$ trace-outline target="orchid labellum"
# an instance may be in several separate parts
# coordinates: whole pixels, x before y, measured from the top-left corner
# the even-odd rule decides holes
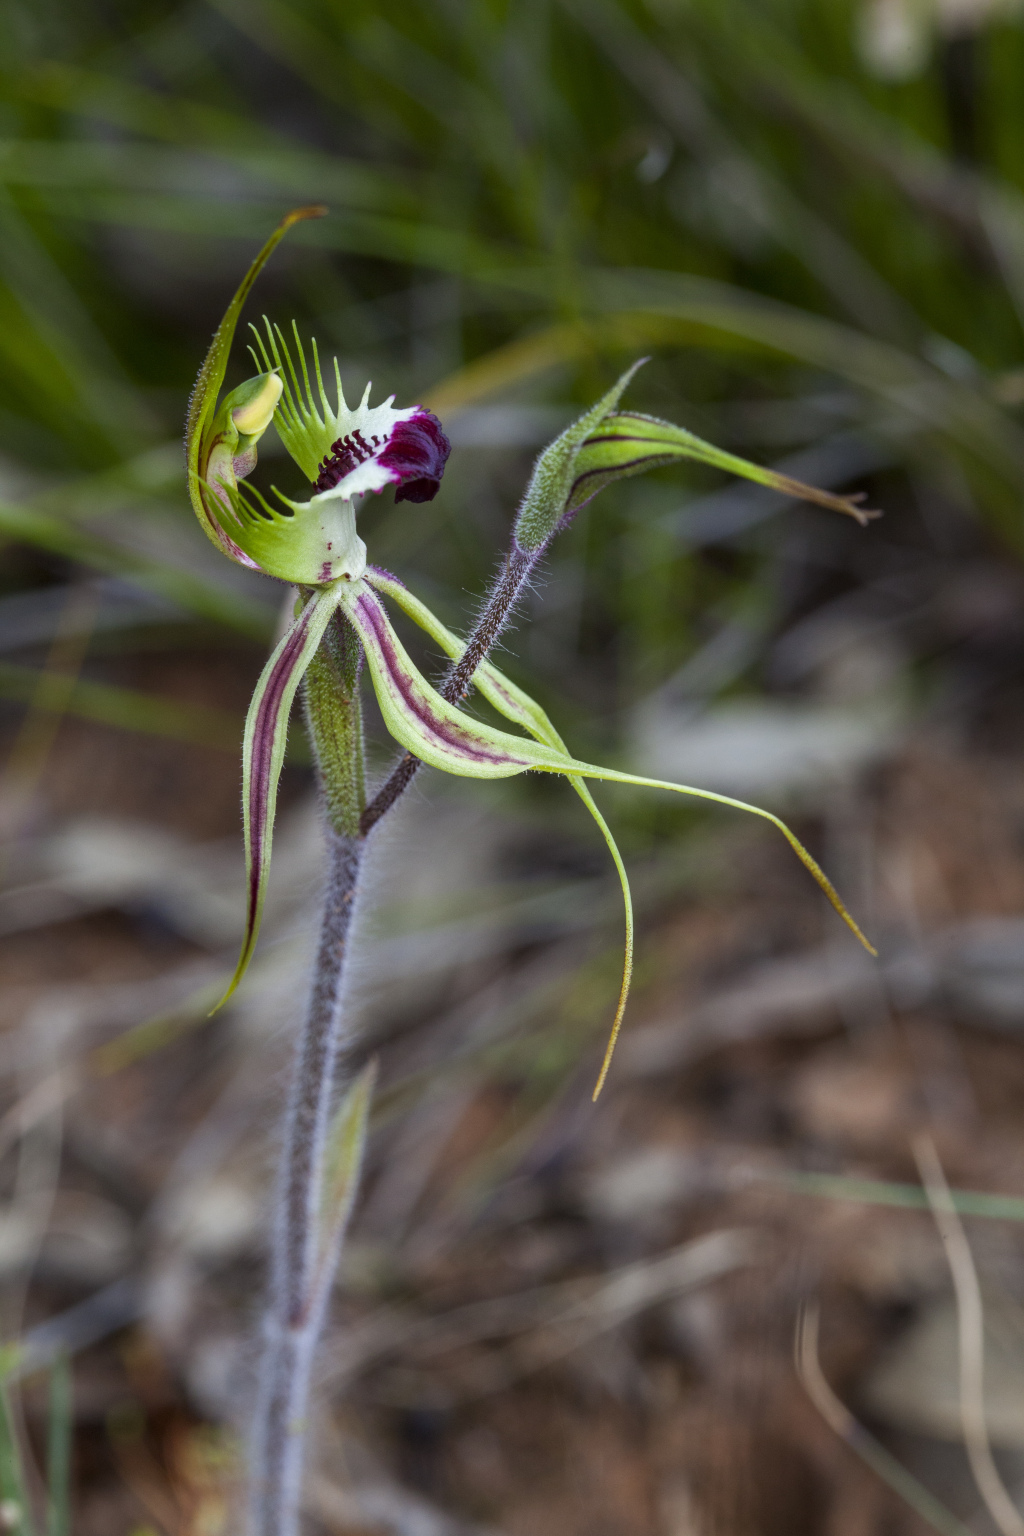
[[[347,405],[336,360],[327,387],[315,342],[307,353],[293,325],[291,340],[268,322],[254,336],[258,374],[216,404],[239,312],[255,277],[290,223],[320,211],[303,210],[285,220],[255,260],[219,327],[190,404],[187,439],[189,483],[194,507],[207,535],[233,560],[300,588],[294,619],[264,668],[250,707],[244,738],[244,816],[248,879],[246,926],[241,954],[225,999],[239,983],[255,949],[268,876],[277,789],[291,708],[301,681],[319,655],[319,691],[344,640],[356,639],[387,728],[412,759],[454,775],[495,780],[531,771],[563,775],[581,795],[606,838],[622,882],[627,918],[626,961],[619,1003],[598,1089],[605,1075],[628,992],[632,947],[632,919],[626,874],[611,834],[591,797],[585,781],[602,780],[680,793],[753,812],[776,825],[861,942],[870,947],[820,867],[787,827],[769,811],[702,789],[655,780],[575,759],[539,706],[485,658],[501,624],[486,639],[463,691],[475,686],[516,731],[475,721],[426,679],[412,661],[392,625],[385,602],[401,609],[458,663],[465,646],[402,582],[370,563],[355,522],[359,499],[394,486],[397,500],[430,501],[439,488],[450,446],[438,418],[421,406],[395,408],[393,398],[371,406],[369,384],[357,407]],[[678,426],[618,407],[635,367],[540,456],[517,518],[508,561],[520,587],[556,535],[591,498],[612,481],[686,458],[704,462],[865,520],[856,500],[814,489],[719,450]],[[271,422],[313,488],[309,501],[296,502],[274,490],[271,500],[243,482],[256,463],[256,443]],[[332,791],[322,752],[318,754],[328,800]]]

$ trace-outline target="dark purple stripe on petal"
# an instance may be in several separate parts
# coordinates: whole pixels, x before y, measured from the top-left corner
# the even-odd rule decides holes
[[[426,735],[432,736],[441,749],[480,764],[516,764],[526,769],[532,766],[532,762],[495,746],[474,732],[471,721],[456,723],[448,716],[439,712],[426,694],[424,680],[410,674],[397,653],[389,621],[374,593],[365,591],[356,602],[366,629],[372,631],[375,647],[385,666],[393,686]]]
[[[594,478],[621,478],[631,470],[639,466],[648,467],[660,467],[661,462],[670,463],[674,455],[651,453],[627,461],[617,462],[612,466],[602,466],[582,472],[573,483],[570,498],[583,483]]]
[[[603,433],[585,440],[584,446],[600,445],[611,442],[638,442],[656,444],[662,443],[679,452],[679,438],[658,438],[651,435],[644,435],[616,433]]]
[[[309,604],[297,621],[267,683],[260,701],[254,727],[248,797],[251,857],[248,879],[246,947],[253,942],[252,930],[257,913],[262,877],[263,847],[267,829],[273,745],[282,702],[304,643],[313,606]]]

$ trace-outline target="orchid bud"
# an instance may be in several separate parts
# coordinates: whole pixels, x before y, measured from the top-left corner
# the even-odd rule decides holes
[[[615,407],[639,362],[585,415],[559,436],[539,457],[517,519],[515,537],[519,548],[537,556],[555,534],[567,526],[577,511],[612,482],[684,460],[701,462],[757,482],[794,498],[811,501],[848,514],[864,525],[873,515],[857,505],[859,497],[837,496],[724,451],[681,427],[640,412],[618,412]]]
[[[863,525],[872,515],[857,505],[859,498],[837,496],[721,450],[677,425],[637,412],[607,412],[580,447],[574,461],[574,479],[567,495],[563,524],[611,482],[687,459],[705,463],[751,480],[798,499],[809,500],[852,516]]]
[[[615,385],[594,406],[547,447],[537,460],[515,523],[514,536],[517,547],[530,554],[539,554],[562,526],[576,478],[576,461],[583,444],[600,426],[603,420],[613,411],[632,376],[646,359],[641,359],[622,375]]]

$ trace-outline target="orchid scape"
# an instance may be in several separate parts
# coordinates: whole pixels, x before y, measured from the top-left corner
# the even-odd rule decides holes
[[[633,919],[626,868],[586,781],[602,780],[696,796],[759,815],[777,826],[860,942],[872,949],[821,869],[787,826],[769,811],[706,790],[656,780],[575,759],[542,709],[487,658],[554,538],[594,496],[615,480],[686,459],[704,462],[867,522],[857,499],[823,492],[723,452],[678,426],[619,406],[638,363],[539,456],[516,517],[509,548],[469,639],[456,637],[400,580],[370,563],[355,521],[359,498],[394,487],[396,500],[429,502],[439,489],[450,448],[440,421],[424,407],[370,403],[370,385],[357,406],[347,405],[336,360],[327,387],[317,348],[265,321],[250,350],[260,372],[218,401],[240,312],[257,275],[290,225],[325,212],[314,207],[289,213],[258,254],[217,330],[189,405],[186,445],[190,498],[205,532],[229,558],[298,589],[293,619],[262,672],[250,707],[242,751],[247,888],[245,938],[224,1002],[243,977],[256,947],[270,864],[276,797],[291,710],[301,683],[322,800],[328,861],[323,920],[306,1021],[299,1039],[284,1133],[260,1374],[250,1447],[250,1536],[294,1536],[298,1528],[303,1436],[312,1362],[357,1181],[372,1087],[368,1072],[355,1079],[332,1114],[342,1024],[340,1000],[349,931],[367,839],[424,763],[455,776],[494,779],[531,771],[562,775],[583,800],[608,845],[624,894],[626,934],[622,985],[594,1098],[605,1081],[626,1004],[632,967]],[[359,688],[362,670],[368,673],[385,725],[405,754],[371,799],[366,792]],[[256,464],[257,442],[271,424],[313,488],[309,501],[296,502],[274,490],[271,500],[244,482]],[[391,623],[385,599],[423,629],[452,660],[446,677],[437,688],[416,668]],[[458,706],[475,688],[516,731],[474,720]]]

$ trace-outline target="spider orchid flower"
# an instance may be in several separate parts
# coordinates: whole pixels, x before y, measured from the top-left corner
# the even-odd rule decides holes
[[[334,402],[329,398],[314,342],[312,374],[294,325],[294,355],[281,330],[267,322],[251,350],[260,373],[216,403],[239,313],[255,277],[290,224],[322,210],[290,214],[260,252],[219,326],[190,403],[186,442],[190,490],[197,515],[209,537],[232,559],[300,588],[293,620],[262,671],[248,714],[243,745],[243,796],[247,875],[247,912],[241,954],[223,1003],[241,980],[255,949],[268,879],[277,792],[290,714],[298,687],[322,645],[329,650],[339,625],[356,636],[386,727],[397,743],[425,764],[457,776],[497,780],[531,771],[564,775],[584,801],[606,840],[621,882],[626,914],[626,954],[618,1006],[595,1097],[603,1084],[628,995],[632,964],[633,920],[627,875],[613,837],[590,794],[586,781],[608,781],[685,794],[750,812],[778,827],[847,925],[874,952],[819,866],[786,825],[769,811],[710,791],[661,781],[576,760],[543,710],[482,655],[471,683],[518,733],[480,722],[443,696],[418,670],[395,631],[383,599],[400,609],[457,663],[466,646],[397,578],[367,562],[365,545],[356,530],[356,499],[393,485],[397,500],[430,501],[438,490],[450,446],[438,419],[425,408],[369,404],[369,386],[355,409],[346,405],[337,362],[333,363]],[[707,462],[794,495],[822,503],[863,521],[869,516],[852,499],[817,490],[721,451],[673,424],[617,407],[638,363],[593,407],[540,455],[516,521],[511,554],[527,574],[580,508],[612,481],[686,459]],[[255,463],[256,443],[271,422],[314,490],[308,502],[295,502],[275,490],[276,504],[242,482]]]

